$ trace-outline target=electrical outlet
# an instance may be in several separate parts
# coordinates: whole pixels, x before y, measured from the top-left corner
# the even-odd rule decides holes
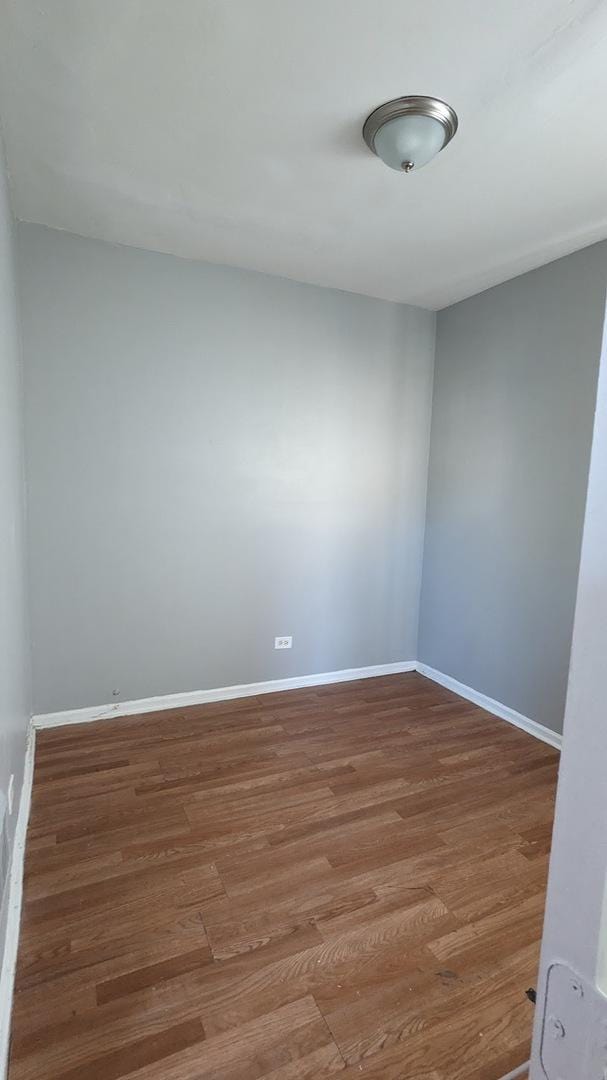
[[[14,774],[11,774],[9,781],[7,795],[8,815],[12,814],[14,798]]]
[[[284,636],[282,637],[275,637],[275,644],[274,646],[275,650],[284,649],[292,649],[292,636]]]

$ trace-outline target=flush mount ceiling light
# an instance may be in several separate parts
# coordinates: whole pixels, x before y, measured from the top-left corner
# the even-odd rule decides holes
[[[449,143],[457,131],[458,121],[456,113],[449,105],[437,98],[417,95],[398,98],[382,104],[367,117],[363,127],[363,137],[370,150],[393,169],[407,173],[424,166]]]

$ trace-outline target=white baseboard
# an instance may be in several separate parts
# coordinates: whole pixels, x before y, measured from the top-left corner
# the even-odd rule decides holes
[[[544,742],[560,750],[562,743],[562,736],[543,725],[526,717],[512,709],[441,672],[422,663],[416,663],[416,671],[487,711],[534,736]]]
[[[562,736],[495,700],[420,662],[404,661],[392,663],[232,686],[164,695],[129,701],[36,715],[32,717],[32,727],[39,729],[147,713],[282,691],[415,671],[445,687],[482,708],[558,749],[561,749]]]
[[[528,1060],[527,1062],[507,1074],[502,1080],[518,1080],[518,1078],[528,1077],[531,1064]]]
[[[189,706],[295,689],[415,671],[416,661],[398,662],[336,671],[205,690],[171,694],[130,701],[57,712],[34,715],[32,719],[33,726],[38,729],[146,713],[169,709],[177,709]]]
[[[24,773],[17,821],[11,856],[11,862],[8,886],[6,934],[0,976],[0,1080],[4,1080],[7,1072],[12,1002],[17,956],[22,898],[25,845],[31,802],[35,744],[35,732],[31,724],[28,735],[24,767]]]

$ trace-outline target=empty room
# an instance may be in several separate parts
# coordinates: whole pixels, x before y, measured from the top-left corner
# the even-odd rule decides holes
[[[2,0],[0,29],[0,1080],[441,1080],[598,1080],[607,1075],[607,845],[605,663],[607,652],[607,367],[604,330],[607,283],[607,155],[601,134],[607,81],[607,5],[588,0],[438,2],[434,0],[104,0]]]

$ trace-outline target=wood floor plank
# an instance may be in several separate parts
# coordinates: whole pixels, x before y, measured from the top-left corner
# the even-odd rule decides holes
[[[556,751],[413,672],[43,731],[38,734],[11,1045],[10,1080],[312,1080],[365,1076],[369,1080],[496,1080],[528,1058],[533,1009],[524,992],[536,979],[558,760]]]
[[[133,1080],[197,1080],[202,1076],[207,1080],[256,1080],[295,1060],[306,1057],[310,1053],[321,1048],[331,1047],[334,1058],[336,1048],[329,1030],[312,997],[307,997],[283,1006],[271,1013],[263,1015],[252,1022],[205,1041],[204,1045],[196,1045],[176,1056],[169,1066],[161,1062],[154,1068],[135,1074]]]
[[[212,955],[209,948],[199,948],[189,952],[133,970],[123,975],[108,979],[98,984],[96,992],[97,1001],[100,1005],[135,992],[145,987],[153,985],[159,981],[163,981],[193,970],[198,970],[206,964],[212,962]]]
[[[87,1062],[84,1067],[71,1068],[57,1075],[57,1080],[81,1080],[84,1074],[88,1080],[117,1080],[142,1068],[147,1072],[151,1066],[179,1052],[182,1048],[200,1044],[204,1038],[204,1032],[199,1020],[190,1020],[167,1029],[160,1034],[140,1039],[117,1050],[110,1050]]]

